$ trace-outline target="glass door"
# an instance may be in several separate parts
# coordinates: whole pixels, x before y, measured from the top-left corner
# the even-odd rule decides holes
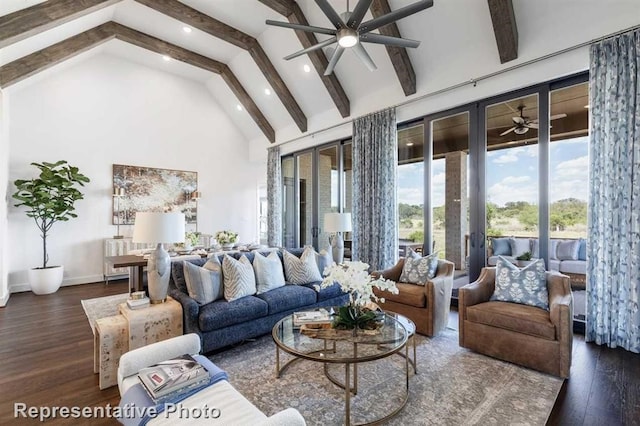
[[[339,145],[334,145],[318,150],[318,159],[317,163],[318,171],[318,224],[317,240],[313,245],[318,249],[326,249],[330,247],[330,234],[324,231],[324,218],[326,213],[339,212]]]

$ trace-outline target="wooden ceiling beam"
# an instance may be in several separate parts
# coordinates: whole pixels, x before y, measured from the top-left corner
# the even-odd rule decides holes
[[[307,54],[342,117],[348,117],[350,114],[350,102],[346,94],[335,73],[325,76],[324,73],[328,65],[328,61],[322,49],[318,49]],[[296,1],[290,0],[258,0],[262,3],[285,16],[289,22],[304,25],[310,25]],[[318,43],[318,40],[313,33],[300,31],[294,31],[305,49]],[[286,16],[281,12],[290,12]]]
[[[254,37],[197,10],[190,7],[176,0],[136,0],[137,2],[182,22],[187,25],[196,28],[213,36],[248,51],[267,80],[299,128],[303,132],[307,132],[307,119],[301,108],[259,43]]]
[[[227,84],[243,106],[271,143],[275,143],[275,132],[264,115],[226,64],[196,53],[133,29],[114,22],[109,22],[84,32],[0,67],[0,88],[5,88],[72,57],[114,38],[160,54],[167,55],[174,59],[220,75]]]
[[[42,32],[114,4],[122,0],[49,0],[42,3],[0,17],[0,48],[7,46]]]
[[[0,67],[0,88],[6,88],[42,71],[80,54],[114,38],[116,36],[110,23],[106,23],[38,51]]]
[[[496,41],[499,53],[501,63],[505,63],[518,58],[518,33],[512,0],[488,0],[489,7]]]
[[[404,93],[406,97],[416,93],[416,75],[406,48],[386,45],[386,49]],[[374,18],[391,13],[391,9],[388,0],[373,0],[370,9]],[[394,22],[385,26],[379,28],[379,32],[384,35],[401,38],[398,25]]]

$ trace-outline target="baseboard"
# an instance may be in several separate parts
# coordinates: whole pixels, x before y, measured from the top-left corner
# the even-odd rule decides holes
[[[91,275],[64,279],[61,286],[71,286],[99,282],[103,282],[104,278],[102,274],[97,275]],[[10,285],[9,290],[10,293],[16,293],[20,292],[31,291],[30,285],[27,283],[19,283]]]
[[[1,298],[0,299],[0,307],[5,307],[8,302],[11,293],[9,292],[8,292]]]

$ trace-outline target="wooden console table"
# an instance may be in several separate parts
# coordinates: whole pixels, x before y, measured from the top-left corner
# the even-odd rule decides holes
[[[124,255],[120,256],[108,256],[104,260],[114,268],[118,268],[129,267],[129,292],[136,291],[140,291],[142,288],[144,267],[146,267],[148,261],[143,256],[131,255]]]
[[[176,336],[183,335],[183,318],[181,304],[169,296],[165,303],[151,305],[145,308],[133,310],[128,307],[126,303],[119,305],[119,315],[98,319],[95,324],[94,343],[94,373],[99,373],[99,388],[104,389],[117,384],[117,371],[119,359],[125,352]]]

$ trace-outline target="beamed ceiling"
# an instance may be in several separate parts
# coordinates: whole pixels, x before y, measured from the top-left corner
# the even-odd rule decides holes
[[[442,63],[436,54],[452,63],[450,52],[444,47],[446,28],[451,27],[449,38],[459,37],[455,14],[470,14],[462,22],[475,27],[477,42],[489,47],[483,59],[497,65],[518,59],[519,34],[516,18],[533,8],[521,0],[434,0],[434,6],[377,30],[380,34],[419,40],[423,43],[416,50],[370,44],[364,45],[379,69],[370,73],[352,52],[345,53],[332,75],[323,76],[331,49],[317,50],[290,61],[283,61],[284,56],[326,40],[327,36],[266,26],[267,19],[324,27],[332,26],[313,0],[0,0],[0,90],[27,85],[33,76],[47,74],[63,68],[69,59],[89,57],[99,51],[202,82],[249,140],[280,141],[316,130],[319,122],[340,122],[353,116],[353,104],[361,114],[372,95],[395,104],[424,92],[430,81],[430,72]],[[365,20],[372,19],[413,3],[417,0],[372,0]],[[328,0],[339,14],[347,9],[347,0]],[[351,10],[358,0],[351,0]],[[310,72],[301,71],[308,64]]]

